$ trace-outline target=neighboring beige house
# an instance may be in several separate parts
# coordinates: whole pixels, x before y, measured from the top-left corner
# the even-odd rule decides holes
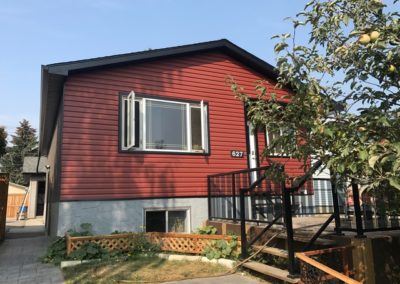
[[[29,183],[28,189],[29,191],[29,204],[27,214],[27,218],[34,218],[45,215],[46,185],[46,175],[47,157],[25,157],[23,165],[23,173],[26,179]]]

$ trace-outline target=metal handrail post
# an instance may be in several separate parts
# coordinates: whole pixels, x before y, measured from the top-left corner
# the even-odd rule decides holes
[[[247,258],[247,245],[246,230],[245,211],[245,192],[242,188],[240,191],[240,218],[241,238],[241,256],[243,259]]]
[[[207,177],[208,193],[208,220],[211,220],[212,216],[211,199],[211,178],[209,177]]]
[[[365,237],[363,229],[362,219],[361,212],[360,200],[358,184],[356,183],[354,179],[353,178],[352,183],[353,200],[354,206],[354,211],[356,222],[357,239],[358,238],[363,238]]]
[[[334,211],[335,227],[335,231],[337,235],[342,235],[341,227],[340,212],[338,199],[337,186],[337,182],[336,175],[332,175],[331,178],[331,186],[333,202]]]
[[[236,223],[237,221],[237,216],[236,199],[236,189],[235,174],[232,174],[232,195],[233,201],[232,199],[233,209],[233,222]]]

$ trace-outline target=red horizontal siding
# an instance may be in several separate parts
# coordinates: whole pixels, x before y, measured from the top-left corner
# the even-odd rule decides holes
[[[237,159],[230,157],[230,150],[246,151],[245,117],[243,104],[235,98],[229,87],[225,83],[226,77],[231,76],[249,92],[253,92],[256,80],[264,79],[257,73],[222,53],[208,53],[191,56],[186,56],[133,65],[71,75],[66,82],[64,92],[64,113],[61,158],[62,162],[61,183],[61,200],[84,200],[130,198],[151,198],[175,196],[206,196],[207,190],[206,175],[247,168],[247,158]],[[211,156],[162,154],[122,153],[118,151],[119,92],[133,90],[137,93],[174,99],[199,100],[208,101]],[[297,174],[298,162],[287,168]],[[286,95],[285,91],[277,90],[277,95]],[[274,83],[270,82],[271,89]]]

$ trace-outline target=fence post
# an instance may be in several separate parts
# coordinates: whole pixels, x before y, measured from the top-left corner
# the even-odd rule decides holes
[[[236,197],[236,189],[235,178],[235,174],[232,174],[232,182],[231,180],[232,186],[232,195],[233,201],[232,199],[233,209],[233,222],[235,223],[237,222],[237,218]]]
[[[363,233],[363,228],[361,212],[360,200],[358,184],[356,183],[354,179],[351,181],[353,195],[354,211],[356,222],[357,238],[364,238],[365,236]]]
[[[288,265],[289,277],[293,277],[293,278],[297,276],[295,270],[296,270],[295,265],[294,243],[293,234],[293,228],[292,219],[293,215],[291,201],[291,194],[290,190],[287,190],[285,185],[285,181],[282,181],[281,187],[282,189],[283,200],[284,210],[284,219],[286,227],[287,237],[288,262]],[[282,165],[282,171],[284,171],[284,167]]]
[[[211,220],[212,216],[211,199],[211,179],[209,175],[207,178],[208,194],[208,220]]]
[[[336,175],[335,174],[331,176],[331,186],[333,202],[334,211],[335,225],[335,231],[337,235],[342,235],[341,227],[340,212],[338,200],[337,185],[336,187],[337,183]]]
[[[242,189],[240,189],[240,216],[241,240],[241,255],[242,259],[248,258],[247,257],[247,247],[246,230],[245,211],[245,191]]]
[[[71,247],[72,249],[71,241],[70,237],[68,233],[65,234],[66,244],[66,252],[68,257],[72,251]]]

